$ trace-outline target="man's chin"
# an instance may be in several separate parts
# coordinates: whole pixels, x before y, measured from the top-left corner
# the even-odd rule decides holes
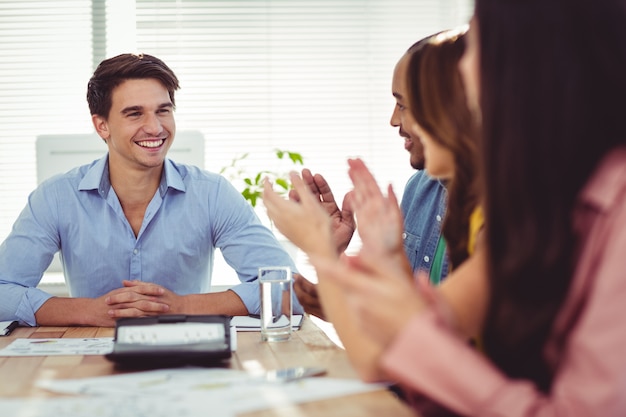
[[[411,158],[410,163],[410,164],[413,169],[419,170],[423,170],[425,166],[425,161],[423,158],[415,160],[416,159]]]

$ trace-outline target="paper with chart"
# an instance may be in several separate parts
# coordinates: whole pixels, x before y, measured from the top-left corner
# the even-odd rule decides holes
[[[321,377],[308,378],[288,383],[272,383],[246,372],[227,369],[211,369],[190,367],[140,372],[102,377],[67,380],[49,380],[38,383],[39,387],[63,394],[78,394],[83,396],[73,398],[80,404],[87,394],[98,399],[107,398],[115,399],[109,406],[110,417],[124,415],[124,409],[115,407],[119,398],[125,398],[139,410],[141,407],[152,410],[148,415],[155,417],[178,415],[185,417],[206,416],[210,403],[210,415],[215,416],[229,416],[246,412],[348,395],[382,389],[384,386],[377,384],[367,384],[355,379],[341,379]],[[42,407],[41,413],[32,417],[58,417],[64,413],[46,414],[46,410]],[[109,414],[94,414],[98,417],[109,417]],[[155,404],[164,404],[163,408],[151,407]],[[0,400],[0,416],[3,409],[3,401]],[[121,408],[125,402],[119,402]]]
[[[20,338],[16,339],[3,349],[0,349],[0,356],[49,356],[72,355],[103,355],[113,350],[113,338],[108,337],[102,338],[50,338],[40,339]]]

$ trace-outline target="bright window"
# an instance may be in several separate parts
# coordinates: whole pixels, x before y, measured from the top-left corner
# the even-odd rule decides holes
[[[206,139],[205,169],[217,171],[243,152],[251,153],[247,161],[253,171],[273,164],[271,152],[274,147],[301,152],[307,167],[326,176],[339,198],[350,188],[345,162],[348,157],[361,156],[374,171],[381,185],[392,183],[399,194],[412,171],[397,131],[388,125],[394,102],[390,93],[391,74],[396,61],[413,42],[429,34],[467,22],[471,11],[471,0],[194,0],[99,0],[19,1],[0,0],[0,226],[0,240],[4,239],[36,184],[35,137],[44,134],[80,134],[93,132],[85,98],[86,84],[95,67],[103,58],[126,52],[144,52],[161,57],[178,75],[182,88],[177,95],[177,129],[201,131]]]

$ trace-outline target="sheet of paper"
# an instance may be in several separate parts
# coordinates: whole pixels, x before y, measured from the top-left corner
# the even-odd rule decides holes
[[[172,401],[170,397],[159,401],[152,397],[146,397],[128,395],[119,397],[109,396],[92,397],[88,396],[49,398],[9,399],[0,398],[0,416],[31,417],[136,417],[144,416],[157,417],[205,417],[209,415],[213,417],[236,417],[227,407],[222,407],[219,402],[209,405],[205,402],[201,403],[197,400],[192,403],[181,401]]]
[[[113,338],[107,337],[105,338],[51,338],[41,339],[19,338],[14,340],[11,344],[0,350],[0,356],[43,356],[76,355],[102,355],[113,351]]]
[[[237,328],[237,331],[260,331],[260,318],[251,316],[234,316],[231,320],[231,324]],[[292,315],[292,329],[296,330],[300,328],[303,317],[303,315]]]
[[[367,384],[357,380],[320,377],[307,378],[289,383],[271,383],[242,371],[223,369],[187,368],[172,369],[149,371],[101,377],[69,380],[51,380],[40,382],[38,386],[56,392],[66,394],[87,394],[110,398],[134,397],[161,403],[179,402],[183,403],[196,414],[177,414],[188,416],[205,416],[207,411],[207,404],[211,404],[211,415],[227,415],[265,409],[383,389],[383,384]]]

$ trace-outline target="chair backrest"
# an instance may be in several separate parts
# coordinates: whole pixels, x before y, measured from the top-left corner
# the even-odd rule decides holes
[[[43,135],[37,136],[36,143],[37,171],[37,184],[54,175],[66,172],[75,167],[89,163],[103,156],[108,150],[106,145],[100,137],[95,133],[89,134]],[[176,133],[174,142],[168,152],[168,157],[177,162],[204,168],[204,137],[200,131],[180,131]],[[50,272],[62,272],[62,266],[57,253],[47,271]]]
[[[89,134],[43,135],[39,135],[36,140],[37,172],[37,182],[40,183],[53,175],[66,172],[77,166],[86,164],[103,156],[107,151],[106,143],[95,133]],[[168,153],[168,157],[175,161],[204,168],[204,137],[200,131],[180,131],[176,133],[175,139]]]

